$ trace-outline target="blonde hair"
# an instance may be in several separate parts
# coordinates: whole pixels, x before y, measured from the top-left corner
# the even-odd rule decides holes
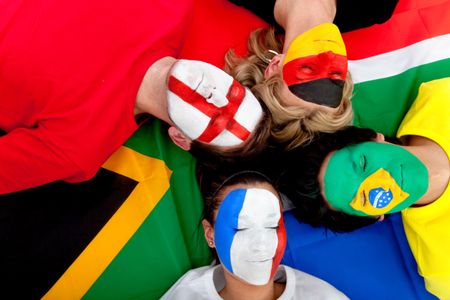
[[[275,33],[275,29],[272,27],[268,29],[258,29],[251,33],[247,46],[249,54],[245,57],[239,57],[231,49],[226,55],[225,59],[226,65],[224,69],[242,84],[250,88],[254,94],[266,104],[273,118],[273,125],[271,129],[271,134],[275,141],[286,145],[289,150],[304,144],[312,140],[317,132],[334,132],[352,123],[353,113],[350,99],[353,91],[353,84],[349,72],[345,81],[342,101],[338,108],[332,112],[328,111],[307,109],[299,106],[283,106],[280,101],[282,88],[284,84],[281,74],[275,74],[266,79],[264,73],[274,55],[268,50],[273,50],[282,53],[283,44],[282,39]]]

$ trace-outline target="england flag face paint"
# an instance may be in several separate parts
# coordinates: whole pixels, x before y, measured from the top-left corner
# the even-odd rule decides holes
[[[270,191],[260,188],[252,188],[248,189],[236,189],[229,193],[223,201],[218,211],[215,226],[215,243],[219,258],[226,269],[239,278],[253,285],[263,285],[268,283],[273,277],[279,265],[286,246],[286,234],[279,199]]]
[[[259,123],[263,115],[263,111],[259,102],[249,89],[244,87],[222,70],[205,62],[189,60],[178,60],[171,69],[168,79],[168,112],[171,119],[182,132],[191,139],[218,146],[236,146],[247,140]]]

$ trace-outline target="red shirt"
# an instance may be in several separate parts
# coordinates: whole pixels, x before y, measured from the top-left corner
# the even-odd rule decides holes
[[[137,92],[145,73],[154,61],[165,56],[177,56],[184,39],[184,29],[189,19],[193,0],[117,0],[79,0],[75,1],[57,0],[5,1],[0,3],[0,128],[8,133],[0,138],[0,194],[33,187],[57,180],[75,182],[89,179],[95,174],[104,162],[137,128],[133,112]]]

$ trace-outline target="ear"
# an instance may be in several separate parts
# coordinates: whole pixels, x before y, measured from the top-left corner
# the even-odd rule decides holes
[[[269,64],[265,70],[264,75],[265,79],[269,78],[270,77],[277,73],[280,73],[282,68],[281,64],[282,58],[282,54],[277,54],[279,55],[275,55],[270,61]]]
[[[172,126],[168,129],[168,133],[172,141],[179,147],[187,151],[189,151],[191,147],[191,140],[187,137],[177,128],[173,126]]]
[[[385,140],[385,136],[381,133],[377,133],[377,137],[376,135],[375,140],[377,142],[384,142]]]
[[[204,220],[203,218],[202,223],[204,230],[205,238],[210,248],[214,248],[215,247],[214,238],[214,229],[212,225],[205,219]]]

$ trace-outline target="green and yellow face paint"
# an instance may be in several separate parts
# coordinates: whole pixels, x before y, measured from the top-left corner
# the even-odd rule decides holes
[[[296,37],[290,45],[287,51],[283,67],[283,79],[292,93],[303,100],[317,104],[335,108],[339,106],[342,98],[344,84],[347,74],[348,65],[345,45],[339,30],[336,25],[329,23],[324,23],[313,28]]]
[[[323,182],[325,196],[330,205],[334,208],[349,214],[361,216],[376,216],[398,212],[412,205],[424,195],[428,188],[428,172],[426,167],[418,158],[402,147],[388,143],[366,142],[338,150],[332,154],[326,168]]]

